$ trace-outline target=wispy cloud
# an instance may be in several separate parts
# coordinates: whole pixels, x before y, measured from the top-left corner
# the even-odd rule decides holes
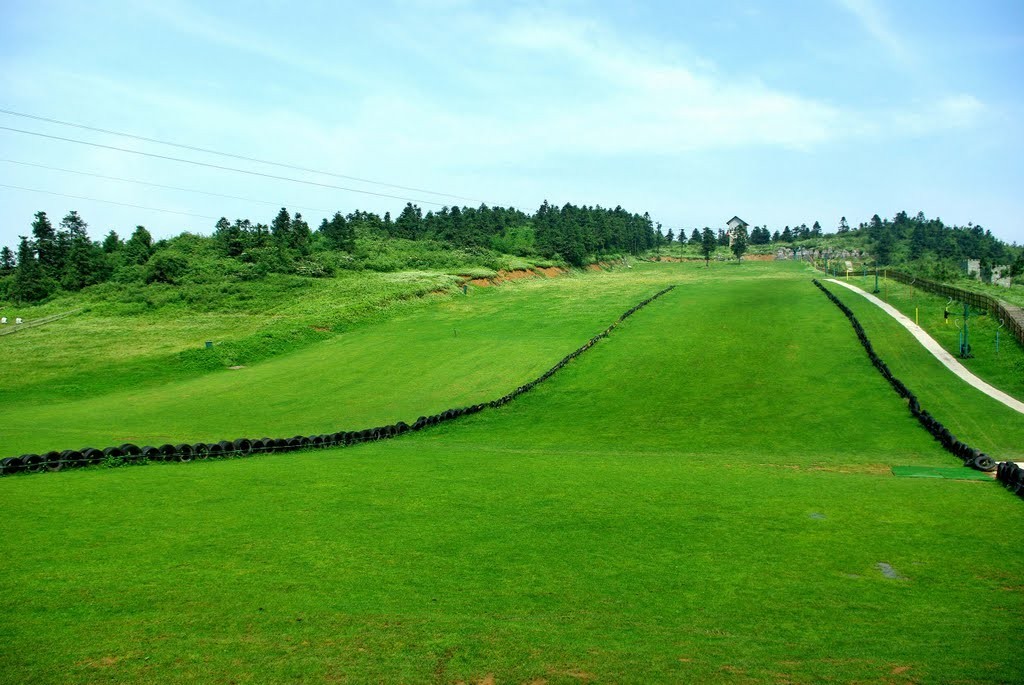
[[[890,20],[883,10],[872,0],[836,0],[840,5],[856,17],[866,32],[876,40],[901,66],[908,67],[916,65],[918,60],[905,38],[892,28]]]

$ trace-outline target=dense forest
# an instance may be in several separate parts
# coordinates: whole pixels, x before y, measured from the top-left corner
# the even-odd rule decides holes
[[[565,205],[559,209],[544,202],[532,216],[513,208],[481,206],[477,208],[453,206],[426,212],[410,202],[397,217],[358,210],[345,215],[338,211],[313,230],[298,211],[293,216],[283,207],[268,225],[245,219],[218,219],[210,237],[188,233],[155,242],[147,228],[138,225],[126,240],[111,230],[101,242],[90,239],[84,219],[73,210],[55,227],[45,212],[38,212],[31,223],[31,236],[22,236],[15,252],[7,246],[0,249],[0,299],[35,303],[58,291],[73,291],[111,280],[118,282],[175,283],[202,261],[219,258],[231,261],[224,275],[244,280],[259,278],[269,273],[289,273],[315,277],[327,277],[342,269],[392,271],[408,268],[457,268],[458,263],[490,263],[499,254],[541,258],[577,266],[603,256],[628,253],[641,254],[658,244],[660,234],[647,214],[630,213],[620,207],[611,209]],[[446,251],[464,256],[461,262],[444,259]]]
[[[26,303],[42,301],[56,292],[71,292],[100,283],[176,283],[197,271],[238,280],[254,280],[275,272],[325,278],[343,270],[397,271],[415,269],[455,270],[470,264],[501,268],[500,254],[578,266],[614,255],[641,255],[675,245],[706,257],[730,244],[726,230],[697,229],[662,232],[646,213],[567,204],[558,209],[546,201],[531,215],[510,207],[449,207],[427,212],[409,202],[397,217],[358,210],[345,215],[338,211],[313,230],[299,212],[292,214],[283,207],[267,225],[246,219],[218,219],[209,236],[188,233],[155,242],[146,227],[138,226],[125,240],[112,229],[101,242],[90,238],[84,218],[72,210],[55,227],[45,212],[38,212],[16,248],[0,247],[0,299]],[[742,250],[731,249],[738,258],[746,248],[763,253],[782,246],[865,249],[879,265],[896,265],[918,274],[947,281],[962,276],[961,260],[980,259],[983,277],[989,277],[996,265],[1008,265],[1013,276],[1024,275],[1024,249],[1004,243],[979,225],[947,226],[940,219],[898,212],[892,220],[877,216],[852,228],[843,216],[833,232],[826,232],[818,221],[772,231],[766,226],[755,226],[740,236]]]

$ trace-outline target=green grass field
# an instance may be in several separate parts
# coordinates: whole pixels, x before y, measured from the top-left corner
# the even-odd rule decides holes
[[[45,403],[41,379],[30,403],[2,402],[12,454],[40,443],[38,426],[69,446],[146,436],[213,437],[360,427],[498,396],[551,365],[641,299],[674,282],[680,286],[640,312],[556,376],[510,405],[390,441],[339,449],[232,460],[17,476],[0,480],[5,523],[0,601],[0,682],[352,682],[452,683],[731,682],[1020,682],[1019,633],[1024,621],[1024,557],[1018,549],[1024,506],[994,482],[893,477],[891,466],[956,466],[870,364],[845,317],[810,282],[813,274],[798,264],[639,265],[633,270],[513,284],[460,297],[425,298],[379,321],[236,372],[219,371],[169,384],[98,388],[94,397]],[[932,412],[964,439],[1003,459],[1024,444],[1024,419],[998,414],[998,403],[968,392],[871,304],[835,289],[861,320],[880,354]]]
[[[1024,399],[1024,349],[1005,327],[1000,331],[997,350],[996,341],[1000,323],[994,316],[971,308],[968,320],[968,336],[974,357],[960,360],[973,373],[1019,399]],[[959,355],[959,336],[963,318],[963,303],[955,302],[948,305],[950,313],[948,321],[943,314],[949,298],[942,297],[890,280],[880,280],[880,297],[919,324],[951,354]],[[874,277],[852,276],[848,282],[868,292],[873,292]],[[832,288],[838,295],[840,289]]]

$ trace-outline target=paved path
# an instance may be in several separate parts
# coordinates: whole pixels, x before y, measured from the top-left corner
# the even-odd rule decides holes
[[[829,282],[836,284],[855,292],[877,305],[901,324],[934,356],[951,371],[972,386],[1014,410],[1024,414],[1024,403],[983,381],[968,370],[952,355],[943,348],[920,327],[898,310],[875,296],[855,286],[836,279],[825,279]]]

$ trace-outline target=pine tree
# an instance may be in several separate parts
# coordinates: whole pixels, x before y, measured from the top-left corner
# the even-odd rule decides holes
[[[152,236],[144,226],[138,225],[130,237],[125,243],[122,254],[123,258],[125,264],[141,265],[146,263],[149,259],[153,251],[152,244]],[[228,220],[223,219],[224,223]]]
[[[422,232],[422,214],[420,208],[410,202],[405,207],[400,214],[395,223],[395,227],[396,235],[400,237],[414,240],[419,238]]]
[[[68,237],[68,253],[60,279],[61,286],[68,290],[78,290],[86,286],[100,282],[105,279],[108,266],[100,247],[92,242],[87,233],[87,223],[73,210],[61,220],[61,229]]]
[[[691,234],[689,241],[689,245],[700,245],[702,241],[702,235],[699,229],[694,228]]]
[[[329,248],[350,252],[354,249],[355,243],[355,236],[354,227],[346,221],[345,217],[339,212],[335,212],[330,221],[325,220],[321,225],[319,230]]]
[[[102,246],[104,253],[111,254],[120,250],[123,244],[116,231],[111,230],[104,239]]]
[[[710,255],[714,253],[718,242],[714,233],[709,227],[705,227],[701,235],[701,252],[705,258],[706,263],[706,267],[709,266]]]
[[[732,231],[732,243],[730,248],[738,261],[741,261],[742,255],[746,252],[748,239],[746,228],[741,225]]]
[[[288,246],[299,251],[301,254],[308,254],[311,235],[311,231],[307,223],[302,217],[301,213],[297,212],[291,221],[288,239]]]
[[[11,298],[16,302],[21,303],[36,302],[45,298],[57,287],[55,281],[46,274],[37,259],[32,245],[26,236],[20,236],[17,263],[10,291]]]
[[[0,275],[8,275],[14,271],[16,264],[14,253],[9,247],[3,246],[0,250]]]
[[[843,234],[848,233],[850,229],[849,225],[845,216],[843,216],[840,220],[837,231],[839,234]]]
[[[291,222],[291,218],[286,208],[282,207],[271,224],[271,236],[274,243],[279,247],[288,247],[290,244]]]
[[[63,252],[58,242],[57,235],[45,212],[39,211],[34,216],[34,220],[31,225],[33,237],[34,250],[38,257],[39,264],[47,276],[54,278],[58,277],[63,268]]]

